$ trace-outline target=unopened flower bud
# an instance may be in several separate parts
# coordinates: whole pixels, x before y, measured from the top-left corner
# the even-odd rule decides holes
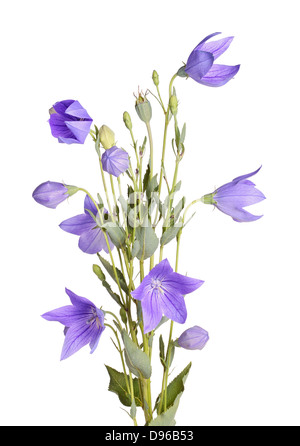
[[[159,84],[159,76],[157,72],[155,71],[157,70],[154,70],[152,76],[153,82],[155,86],[158,86]]]
[[[127,128],[127,129],[132,130],[132,125],[131,118],[128,112],[126,110],[123,114],[123,119],[124,123]]]
[[[115,135],[113,131],[107,126],[106,125],[102,125],[99,130],[100,141],[105,150],[107,150],[114,146],[115,144]]]
[[[178,108],[178,101],[176,95],[173,95],[170,97],[169,104],[171,112],[174,116],[177,114]]]
[[[152,117],[152,110],[150,102],[147,100],[146,96],[139,93],[139,95],[137,99],[136,98],[136,103],[135,108],[138,115],[141,120],[146,123],[149,123]]]

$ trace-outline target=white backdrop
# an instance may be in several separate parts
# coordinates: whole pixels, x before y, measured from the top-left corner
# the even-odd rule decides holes
[[[219,62],[231,65],[242,64],[237,77],[222,88],[205,88],[192,80],[176,79],[175,86],[180,101],[179,124],[187,123],[186,154],[180,168],[179,178],[183,181],[182,192],[189,202],[238,176],[263,166],[254,181],[268,199],[253,207],[253,213],[263,213],[264,217],[256,222],[241,225],[209,206],[198,205],[196,214],[182,237],[180,272],[206,281],[202,288],[187,297],[188,319],[184,328],[176,325],[175,336],[196,323],[209,331],[210,340],[203,352],[177,351],[172,376],[176,376],[191,359],[193,364],[176,418],[178,425],[221,426],[299,425],[300,372],[299,291],[299,207],[297,196],[299,169],[299,42],[297,1],[256,0],[246,1],[223,0],[105,1],[88,0],[12,1],[1,5],[0,15],[1,59],[1,235],[1,417],[1,425],[70,425],[126,425],[132,423],[115,395],[107,391],[109,379],[104,364],[119,368],[119,359],[106,330],[95,353],[90,356],[88,346],[64,362],[59,361],[63,338],[62,327],[56,323],[48,323],[39,316],[46,311],[68,304],[65,287],[103,306],[116,309],[91,269],[97,257],[84,254],[77,248],[78,238],[62,231],[58,226],[61,221],[83,211],[83,197],[78,194],[53,211],[36,204],[30,195],[37,185],[47,180],[62,181],[87,188],[94,194],[102,192],[96,156],[90,139],[83,145],[60,145],[51,135],[48,123],[48,110],[57,100],[78,99],[98,125],[107,124],[114,130],[119,143],[130,150],[130,137],[122,121],[123,110],[128,110],[132,116],[136,137],[142,142],[145,130],[135,114],[133,92],[153,87],[151,76],[153,68],[160,74],[162,96],[166,99],[169,80],[199,41],[210,33],[221,31],[223,36],[235,35],[235,40]],[[157,103],[151,99],[153,108],[152,124],[155,142],[155,165],[158,170],[162,142],[163,116]],[[161,373],[156,349],[153,385],[155,396],[160,387]],[[172,152],[169,145],[167,163],[171,177],[173,167]],[[171,260],[175,250],[172,246],[166,252]]]

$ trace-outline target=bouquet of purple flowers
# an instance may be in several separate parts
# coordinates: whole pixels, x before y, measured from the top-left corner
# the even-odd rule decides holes
[[[97,307],[93,302],[66,289],[71,304],[45,313],[42,317],[47,320],[60,322],[64,327],[64,342],[61,355],[63,361],[89,343],[92,354],[97,347],[101,336],[107,327],[114,335],[112,341],[121,358],[121,372],[106,365],[110,380],[109,390],[117,394],[121,403],[129,409],[129,414],[135,426],[138,407],[143,410],[146,426],[175,426],[175,417],[191,364],[187,365],[178,376],[169,382],[170,369],[177,348],[201,351],[209,339],[207,331],[199,326],[187,328],[177,340],[173,338],[173,322],[184,324],[188,315],[184,295],[194,292],[203,285],[203,280],[189,277],[178,272],[180,243],[183,232],[188,222],[186,218],[189,208],[199,202],[212,205],[238,222],[249,222],[261,218],[248,212],[243,208],[263,200],[264,196],[249,179],[260,170],[238,177],[210,193],[196,199],[186,206],[185,197],[176,202],[175,195],[182,185],[177,176],[185,151],[186,125],[178,126],[178,101],[173,83],[178,77],[190,78],[203,85],[213,87],[223,86],[237,74],[240,67],[215,64],[216,59],[224,53],[232,42],[233,37],[209,40],[219,33],[214,33],[202,40],[191,53],[186,62],[170,80],[167,104],[163,102],[159,87],[159,76],[154,69],[152,77],[156,92],[137,93],[135,104],[136,112],[145,127],[146,136],[141,144],[135,139],[131,118],[126,110],[123,115],[123,120],[132,140],[132,147],[129,152],[116,145],[114,132],[107,125],[91,128],[93,120],[77,100],[65,100],[55,103],[51,109],[49,122],[52,134],[62,144],[83,144],[89,134],[93,140],[104,188],[95,198],[84,188],[51,181],[43,183],[34,190],[33,197],[38,203],[50,208],[56,208],[58,204],[80,191],[84,193],[83,212],[62,222],[59,227],[66,232],[79,236],[79,247],[84,253],[96,255],[97,263],[93,264],[93,271],[113,301],[114,311]],[[151,128],[152,111],[149,93],[160,103],[164,120],[164,130],[159,173],[154,172],[154,145]],[[151,391],[152,369],[151,363],[154,344],[158,347],[158,355],[163,371],[161,391],[154,401]],[[172,182],[168,183],[165,165],[165,154],[168,149],[173,149],[175,164]],[[164,257],[164,247],[171,242],[176,243],[176,258],[171,260]],[[156,336],[161,325],[169,322],[169,334],[166,341],[162,335]],[[171,122],[175,128],[171,147],[167,148],[167,133]],[[127,179],[127,193],[123,196],[121,179]],[[167,194],[162,196],[163,188]]]

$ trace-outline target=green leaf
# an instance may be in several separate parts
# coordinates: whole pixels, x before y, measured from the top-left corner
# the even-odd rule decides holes
[[[160,240],[160,243],[162,246],[168,244],[170,241],[176,237],[179,231],[179,230],[183,227],[179,225],[177,226],[172,226],[167,229],[163,234]]]
[[[150,163],[148,163],[147,167],[143,180],[143,192],[145,192],[147,188],[149,180],[150,172]]]
[[[93,267],[93,271],[101,281],[103,286],[105,287],[107,291],[114,300],[122,307],[122,304],[119,295],[113,292],[109,283],[105,280],[106,278],[102,270],[99,265],[94,264]]]
[[[140,246],[139,250],[136,255],[139,260],[144,259],[144,260],[152,256],[156,250],[159,244],[159,240],[155,233],[155,232],[150,223],[145,227],[138,227],[136,230],[136,238],[138,241]]]
[[[157,191],[159,186],[158,187],[157,175],[158,177],[157,173],[156,175],[152,177],[150,181],[149,181],[146,189],[146,193],[148,200],[150,199],[152,194]]]
[[[166,367],[165,358],[165,348],[163,339],[162,335],[160,335],[159,340],[159,348],[160,356],[160,360],[165,370]]]
[[[99,259],[106,270],[115,282],[117,283],[117,280],[114,273],[114,270],[111,264],[98,253],[97,254]],[[120,285],[121,289],[127,294],[129,294],[129,290],[126,283],[125,279],[121,271],[117,268],[116,269],[116,270]]]
[[[108,372],[110,377],[110,381],[108,390],[117,394],[121,403],[125,406],[132,407],[131,394],[127,390],[126,384],[125,377],[124,373],[119,372],[112,368],[106,365],[106,368]],[[138,379],[134,377],[133,381],[134,397],[135,395],[134,401],[136,406],[139,407],[142,405],[140,393],[139,388]],[[127,376],[128,384],[130,379],[128,375]]]
[[[184,208],[186,200],[184,196],[175,207],[173,212],[174,218],[174,224],[177,221],[181,212]]]
[[[175,417],[179,404],[182,393],[182,392],[177,395],[177,396],[172,406],[169,407],[166,411],[159,415],[149,423],[149,426],[175,426],[176,422]]]
[[[192,363],[190,362],[186,368],[167,386],[167,403],[166,405],[167,409],[172,406],[175,402],[177,397],[182,394],[185,388],[184,385],[191,367]],[[156,401],[155,407],[158,407],[160,403],[160,394]],[[162,406],[163,408],[164,406],[164,400]],[[165,395],[164,393],[164,397],[165,399]]]
[[[126,238],[126,234],[125,230],[116,223],[114,222],[109,222],[104,224],[103,223],[102,228],[107,232],[110,237],[113,244],[119,249],[124,245]]]
[[[125,348],[125,359],[128,367],[133,374],[138,377],[143,377],[147,379],[151,377],[151,365],[150,360],[146,353],[139,349],[137,345],[131,340],[129,336],[125,330],[123,330],[122,335],[123,340]]]

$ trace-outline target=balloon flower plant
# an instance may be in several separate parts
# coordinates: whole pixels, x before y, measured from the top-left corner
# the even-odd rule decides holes
[[[220,33],[214,33],[203,39],[190,54],[185,64],[174,74],[169,83],[168,100],[164,102],[160,93],[158,73],[154,70],[152,76],[156,92],[137,93],[135,103],[135,110],[145,129],[145,139],[139,143],[135,138],[130,115],[126,110],[123,114],[123,121],[130,134],[132,145],[127,151],[116,141],[114,132],[106,125],[92,127],[93,119],[77,100],[63,100],[55,103],[50,110],[49,122],[52,135],[62,144],[84,144],[88,134],[92,139],[95,147],[103,188],[95,197],[84,188],[53,181],[44,182],[33,191],[33,198],[38,204],[54,209],[61,203],[78,192],[84,192],[82,214],[68,218],[59,225],[62,230],[79,237],[78,246],[83,253],[94,255],[93,271],[112,300],[112,311],[68,289],[64,290],[71,302],[63,299],[61,304],[70,303],[41,315],[45,320],[60,322],[64,327],[64,340],[60,360],[65,360],[89,343],[91,354],[97,349],[101,337],[111,330],[113,344],[120,356],[120,371],[106,365],[109,376],[109,391],[116,393],[121,403],[126,407],[134,425],[137,425],[137,410],[143,411],[146,426],[173,426],[186,379],[191,367],[191,362],[174,378],[170,380],[170,368],[174,360],[176,349],[202,350],[209,339],[208,332],[199,326],[187,327],[177,339],[173,335],[173,323],[184,324],[187,318],[185,295],[195,292],[203,285],[204,281],[179,272],[179,256],[181,237],[187,223],[186,217],[189,208],[199,202],[211,205],[228,215],[236,222],[250,222],[261,218],[243,209],[266,198],[249,179],[261,169],[238,177],[210,193],[196,199],[186,206],[186,198],[176,201],[175,196],[182,184],[178,179],[179,168],[185,153],[186,125],[178,126],[178,101],[173,83],[181,78],[190,78],[199,84],[210,87],[221,87],[228,83],[239,71],[239,66],[220,65],[215,62],[228,48],[234,37],[210,40]],[[150,93],[159,103],[162,110],[164,132],[159,172],[154,171],[154,141],[151,129],[152,110],[149,98]],[[162,367],[161,392],[153,398],[151,390],[153,351],[155,347]],[[168,182],[165,161],[165,152],[172,149],[174,153],[174,169],[172,181]],[[176,243],[176,256],[172,259],[164,257],[164,248],[169,243]],[[169,332],[166,340],[158,331],[163,324],[169,324]],[[174,135],[168,148],[167,133],[172,122]],[[162,142],[155,143],[155,157]]]

